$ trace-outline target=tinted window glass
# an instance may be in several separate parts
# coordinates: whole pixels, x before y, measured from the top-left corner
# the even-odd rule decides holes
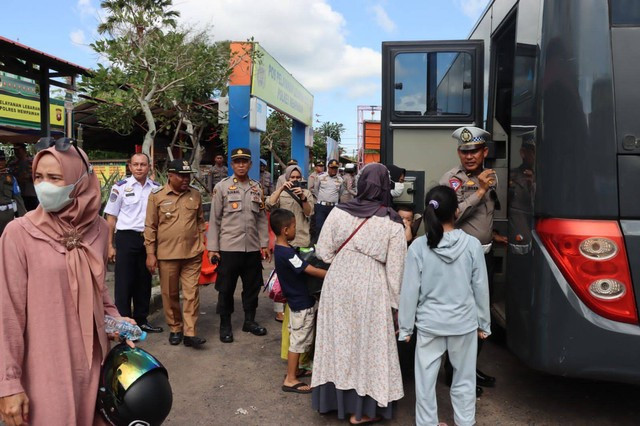
[[[524,52],[518,51],[514,60],[514,75],[513,88],[512,111],[512,122],[515,124],[532,124],[535,119],[535,110],[536,106],[535,99],[535,72],[536,60],[535,56],[528,56]]]
[[[640,26],[640,1],[636,0],[611,0],[611,25]]]
[[[467,116],[471,114],[472,61],[471,55],[466,52],[411,52],[396,54],[394,64],[394,111],[396,116]]]

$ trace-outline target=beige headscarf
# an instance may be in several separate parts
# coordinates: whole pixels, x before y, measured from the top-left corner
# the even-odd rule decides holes
[[[285,170],[284,176],[286,181],[289,181],[291,173],[295,170],[297,170],[300,174],[302,177],[302,172],[300,167],[297,165],[289,165]]]
[[[66,258],[70,289],[80,322],[83,344],[90,369],[93,357],[94,328],[103,323],[104,310],[101,290],[104,286],[104,259],[101,252],[91,245],[99,235],[100,225],[98,214],[101,206],[100,184],[94,173],[86,175],[87,168],[74,147],[70,147],[68,151],[60,152],[51,147],[38,153],[33,161],[33,179],[39,161],[45,155],[53,155],[62,166],[65,185],[77,183],[70,195],[73,201],[59,212],[52,213],[46,212],[39,206],[24,216],[46,235],[66,248]],[[106,333],[98,333],[99,340],[103,355],[107,353],[108,345]],[[82,156],[89,161],[85,153],[81,151]]]

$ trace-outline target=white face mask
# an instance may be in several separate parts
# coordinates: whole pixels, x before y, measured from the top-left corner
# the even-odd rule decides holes
[[[398,197],[402,195],[404,191],[404,183],[398,182],[394,182],[394,188],[390,191],[393,198]]]
[[[39,183],[34,186],[37,197],[44,211],[49,212],[58,212],[68,205],[73,201],[69,196],[79,181],[88,174],[84,173],[74,184],[63,186],[57,186],[48,182],[43,182]]]

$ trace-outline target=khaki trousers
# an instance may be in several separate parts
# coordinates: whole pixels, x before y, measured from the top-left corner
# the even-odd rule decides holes
[[[158,261],[163,308],[166,320],[171,332],[182,332],[186,336],[195,336],[196,327],[199,311],[199,298],[198,279],[200,274],[202,259],[202,253],[190,259],[162,260]],[[184,306],[181,311],[179,296],[181,286]]]

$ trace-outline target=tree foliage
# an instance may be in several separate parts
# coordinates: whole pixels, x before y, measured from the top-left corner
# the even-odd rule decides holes
[[[130,133],[134,126],[142,126],[146,132],[143,144],[143,152],[149,154],[155,137],[158,132],[179,122],[176,135],[186,134],[193,150],[192,159],[196,158],[200,149],[198,144],[203,127],[216,119],[210,99],[214,94],[224,94],[231,70],[228,43],[214,43],[205,31],[177,30],[178,11],[171,10],[172,0],[102,0],[101,6],[107,14],[105,21],[98,26],[98,32],[104,37],[91,45],[100,56],[108,61],[108,65],[99,64],[92,77],[84,83],[84,89],[93,97],[104,101],[97,103],[97,115],[101,124],[121,133]],[[140,123],[134,120],[142,113],[143,119]]]

